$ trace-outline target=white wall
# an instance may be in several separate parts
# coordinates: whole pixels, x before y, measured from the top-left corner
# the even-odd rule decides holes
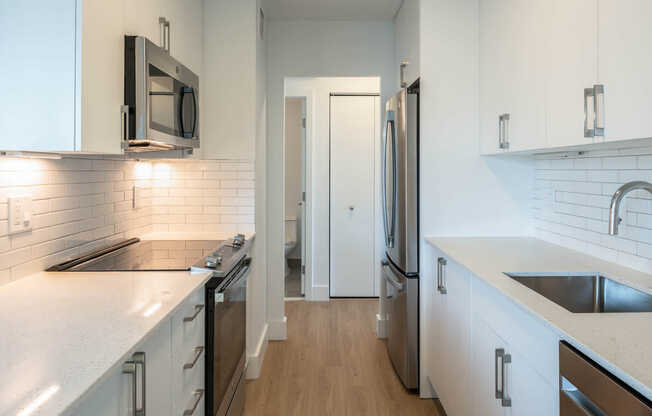
[[[381,76],[381,102],[385,102],[396,90],[397,69],[394,63],[394,24],[390,21],[375,22],[371,21],[270,21],[268,27],[268,124],[267,186],[269,198],[268,203],[268,258],[270,278],[269,292],[270,334],[285,339],[284,289],[284,254],[283,235],[284,231],[283,168],[283,84],[285,77],[327,77],[331,76],[346,77]]]
[[[421,190],[421,236],[503,236],[531,234],[533,224],[528,213],[533,183],[533,161],[529,159],[490,157],[479,157],[478,115],[478,0],[430,0],[421,2],[420,14],[421,126]],[[422,255],[420,269],[422,279],[433,278],[432,260]],[[422,378],[422,392],[430,391]],[[422,237],[421,252],[426,253]]]
[[[302,185],[302,98],[292,97],[294,98],[286,98],[285,105],[285,198],[285,241],[293,241],[297,242],[297,246],[288,256],[292,258],[300,258],[300,235],[297,235],[296,228],[297,223],[300,219],[298,213],[298,203],[301,199]]]
[[[405,78],[409,85],[419,77],[420,71],[420,20],[419,18],[420,0],[404,0],[394,20],[396,26],[395,47],[396,55],[395,64],[399,66],[401,62],[408,61]],[[396,86],[400,86],[400,73],[398,76]]]
[[[262,367],[268,339],[268,315],[267,298],[268,284],[266,228],[267,221],[266,198],[266,155],[267,95],[266,91],[267,45],[267,34],[260,36],[258,32],[258,9],[262,7],[262,0],[256,0],[256,43],[255,132],[255,209],[256,239],[253,251],[253,260],[251,277],[248,284],[247,339],[247,353],[248,357],[247,378],[257,378]]]

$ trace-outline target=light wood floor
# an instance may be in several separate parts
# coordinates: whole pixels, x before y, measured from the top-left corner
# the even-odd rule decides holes
[[[288,340],[281,342],[269,342],[260,378],[247,383],[245,415],[272,416],[299,415],[303,416],[324,415],[420,415],[439,416],[433,400],[421,400],[415,395],[406,393],[394,372],[388,357],[384,343],[375,337],[375,315],[377,311],[377,300],[348,300],[333,300],[329,303],[296,301],[286,303],[286,315],[288,319]]]

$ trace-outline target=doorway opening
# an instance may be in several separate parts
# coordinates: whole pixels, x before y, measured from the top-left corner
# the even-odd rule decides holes
[[[295,97],[287,96],[285,100],[285,143],[284,147],[285,167],[285,214],[285,272],[285,299],[302,299],[305,295],[306,241],[306,175],[307,103],[306,97]]]

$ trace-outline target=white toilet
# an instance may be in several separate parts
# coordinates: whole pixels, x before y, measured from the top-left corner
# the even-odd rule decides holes
[[[290,274],[290,268],[288,262],[288,255],[293,252],[293,251],[297,245],[301,235],[301,206],[298,206],[297,211],[297,215],[295,220],[286,220],[286,232],[285,255],[285,278]],[[294,221],[295,223],[295,227],[291,227],[288,223]]]

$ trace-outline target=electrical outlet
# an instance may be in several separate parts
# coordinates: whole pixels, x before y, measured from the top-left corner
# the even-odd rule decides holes
[[[26,232],[32,230],[32,196],[15,196],[13,197],[9,197],[9,234],[16,234]]]

